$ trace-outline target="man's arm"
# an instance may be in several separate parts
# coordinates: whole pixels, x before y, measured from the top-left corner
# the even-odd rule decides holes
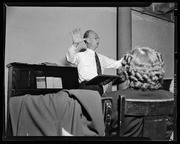
[[[101,55],[102,61],[104,65],[105,68],[112,68],[117,69],[121,68],[122,64],[121,61],[122,63],[122,58],[119,60],[114,60],[103,55]]]
[[[72,64],[73,64],[77,65],[77,61],[76,50],[77,47],[73,45],[69,48],[68,47],[68,52],[66,54],[66,60]]]

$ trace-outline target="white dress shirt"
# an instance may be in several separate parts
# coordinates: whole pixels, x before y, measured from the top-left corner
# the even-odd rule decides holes
[[[78,70],[79,80],[80,83],[84,81],[88,81],[96,76],[97,76],[97,71],[95,57],[95,52],[92,50],[87,48],[86,51],[82,52],[77,52],[76,54],[76,47],[72,45],[68,50],[66,57],[67,61],[71,63],[72,64],[76,65]],[[103,74],[105,68],[112,68],[117,69],[121,67],[121,59],[117,61],[109,58],[101,54],[98,54],[99,59],[100,61],[102,73]]]

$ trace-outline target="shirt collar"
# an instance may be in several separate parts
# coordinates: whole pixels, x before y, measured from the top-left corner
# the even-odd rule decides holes
[[[86,52],[87,51],[89,53],[94,54],[96,52],[91,49],[87,48]]]

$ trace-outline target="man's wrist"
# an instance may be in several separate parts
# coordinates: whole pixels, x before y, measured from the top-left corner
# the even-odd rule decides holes
[[[79,46],[78,45],[78,43],[73,43],[72,45],[75,47]]]

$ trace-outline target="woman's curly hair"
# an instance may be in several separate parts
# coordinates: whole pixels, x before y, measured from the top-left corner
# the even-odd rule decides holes
[[[162,87],[163,78],[165,74],[164,68],[164,64],[162,56],[160,53],[153,49],[148,47],[143,47],[137,46],[137,47],[133,49],[130,53],[125,54],[122,61],[122,67],[120,70],[125,76],[126,80],[130,81],[128,87],[130,88],[146,90],[153,90],[158,89]]]

